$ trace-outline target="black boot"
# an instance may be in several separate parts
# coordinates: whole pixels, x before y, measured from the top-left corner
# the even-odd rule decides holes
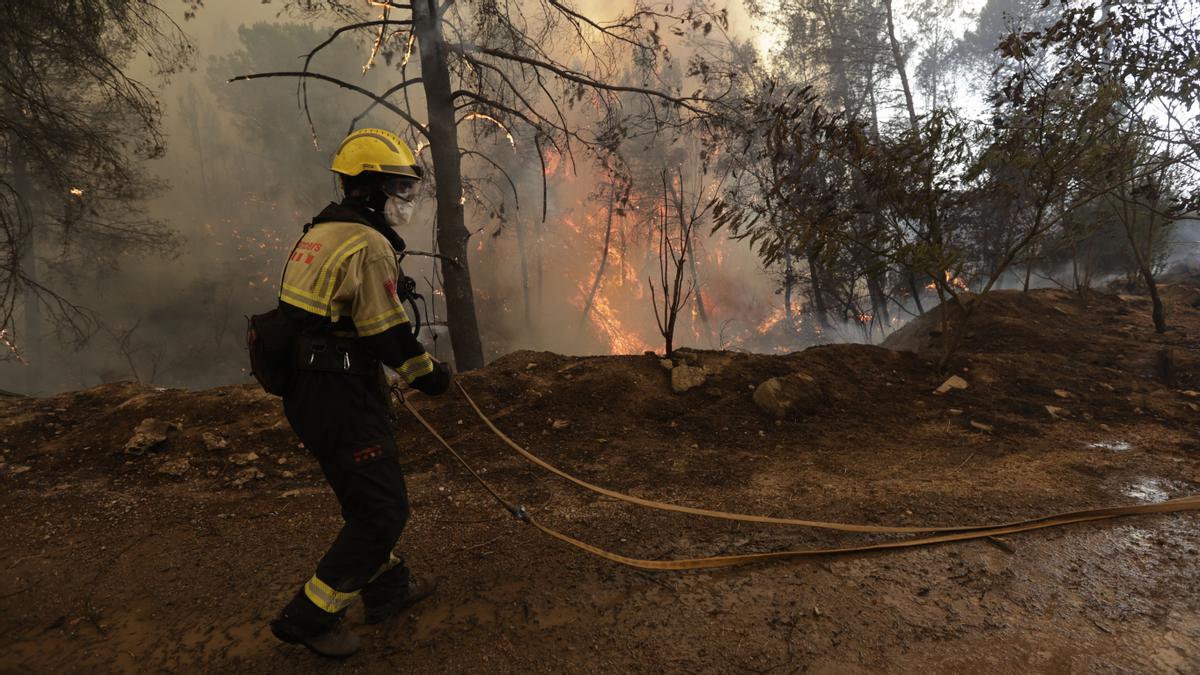
[[[293,599],[270,624],[271,632],[281,641],[291,644],[302,644],[318,655],[334,658],[345,658],[357,652],[360,646],[360,640],[343,622],[345,611],[335,614],[325,612],[311,602],[302,590]]]
[[[365,623],[376,624],[398,615],[418,602],[430,596],[436,588],[435,584],[412,577],[408,568],[401,561],[398,565],[380,575],[365,587],[362,594]]]

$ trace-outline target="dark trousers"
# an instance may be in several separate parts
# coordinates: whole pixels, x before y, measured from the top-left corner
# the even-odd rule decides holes
[[[340,505],[344,525],[317,566],[314,580],[308,581],[284,611],[295,622],[317,630],[335,620],[345,609],[339,606],[361,590],[372,591],[368,585],[383,570],[393,567],[387,576],[392,587],[399,577],[407,580],[407,569],[392,557],[392,551],[407,522],[409,511],[406,487],[390,427],[387,397],[380,382],[369,376],[298,370],[284,400],[285,415],[301,440],[317,460]],[[330,604],[321,604],[331,596],[337,601]]]

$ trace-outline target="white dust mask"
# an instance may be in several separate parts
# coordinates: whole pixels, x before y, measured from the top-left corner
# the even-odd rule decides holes
[[[388,225],[399,234],[403,234],[402,230],[406,228],[411,220],[415,205],[415,201],[389,196],[385,202],[384,211],[384,218]]]

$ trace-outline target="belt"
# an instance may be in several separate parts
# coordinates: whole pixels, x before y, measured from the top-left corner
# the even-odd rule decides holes
[[[295,341],[294,368],[302,370],[341,373],[351,375],[373,375],[379,371],[379,360],[353,338],[343,338],[326,335],[314,336],[302,335]]]

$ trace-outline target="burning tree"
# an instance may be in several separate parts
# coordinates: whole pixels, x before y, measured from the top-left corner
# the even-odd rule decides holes
[[[304,12],[332,12],[345,23],[312,51],[303,70],[252,74],[234,78],[302,77],[302,92],[307,92],[307,80],[320,80],[358,92],[400,118],[412,128],[418,147],[429,147],[436,186],[436,239],[440,254],[448,321],[456,364],[463,371],[483,365],[483,353],[476,316],[467,249],[472,232],[465,224],[466,186],[463,169],[464,159],[487,172],[499,173],[515,194],[516,182],[484,146],[463,147],[460,131],[466,122],[485,121],[494,133],[506,135],[515,151],[517,138],[530,138],[545,175],[545,147],[574,163],[576,148],[595,153],[610,152],[636,129],[676,128],[712,115],[711,100],[656,79],[654,65],[671,58],[660,32],[665,26],[680,37],[691,31],[703,34],[726,27],[726,14],[699,4],[676,13],[639,2],[611,19],[598,19],[561,0],[532,0],[517,6],[495,0],[415,0],[410,3],[378,0],[363,4],[380,8],[381,14],[371,19],[363,10],[337,0],[295,0],[289,6]],[[367,69],[379,58],[399,63],[400,81],[379,94],[341,79],[308,70],[308,63],[316,53],[341,35],[364,31],[372,37]],[[588,104],[608,120],[600,130],[570,121],[568,109]],[[641,63],[644,80],[637,84],[618,83],[618,63]],[[621,102],[628,95],[647,101],[636,112],[626,115]],[[426,103],[423,115],[412,103],[418,87]],[[419,70],[419,75],[409,77],[409,67]]]

